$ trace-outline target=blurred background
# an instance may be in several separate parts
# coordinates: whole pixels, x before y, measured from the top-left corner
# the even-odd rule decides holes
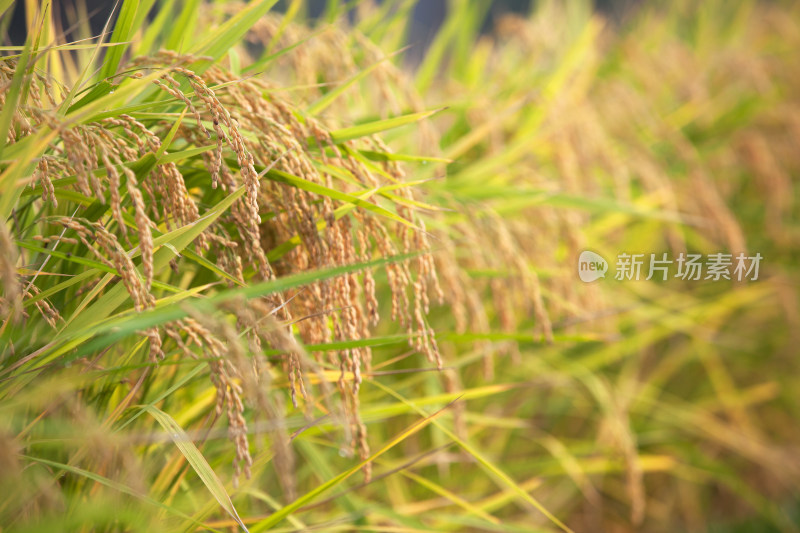
[[[407,42],[413,45],[411,56],[419,57],[428,46],[447,14],[447,0],[421,0],[416,2],[412,12],[412,23]],[[114,2],[109,0],[88,0],[84,2],[77,2],[73,0],[57,0],[52,3],[55,18],[63,20],[66,13],[79,13],[85,11],[94,33],[100,33],[113,9]],[[510,13],[522,14],[530,12],[533,0],[480,0],[490,6],[482,29],[487,32],[493,25],[495,18],[503,14]],[[17,2],[12,17],[8,20],[10,45],[21,45],[25,39],[25,2]],[[612,19],[621,20],[625,14],[639,0],[597,0],[594,4],[597,10]],[[305,4],[308,18],[314,19],[323,15],[328,7],[330,0],[308,0]],[[274,9],[279,12],[285,11],[289,0],[279,0]]]

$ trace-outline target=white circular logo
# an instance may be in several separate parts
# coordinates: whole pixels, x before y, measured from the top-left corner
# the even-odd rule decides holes
[[[579,257],[578,264],[578,273],[581,280],[588,283],[604,277],[608,269],[608,263],[603,257],[596,253],[588,250],[582,252]]]

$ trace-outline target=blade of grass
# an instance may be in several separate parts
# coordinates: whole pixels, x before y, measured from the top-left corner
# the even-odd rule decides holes
[[[306,114],[311,115],[317,115],[329,106],[350,87],[367,77],[370,73],[386,61],[398,54],[402,53],[406,49],[404,48],[389,55],[375,62],[362,70],[335,88],[327,93],[312,104],[306,110]]]
[[[185,432],[169,415],[152,405],[140,406],[155,419],[163,428],[211,493],[223,508],[239,525],[244,532],[248,531],[235,508],[224,486],[204,457]]]
[[[336,130],[331,132],[331,137],[334,143],[343,143],[347,141],[376,134],[385,131],[414,123],[432,116],[448,108],[444,107],[434,110],[404,115],[388,119],[371,122],[347,128]],[[313,139],[308,140],[313,142]]]
[[[136,19],[137,10],[140,6],[140,0],[123,0],[119,15],[116,22],[115,27],[109,42],[112,43],[118,43],[129,42],[136,28],[134,26]],[[98,75],[98,79],[102,80],[115,75],[127,46],[116,46],[107,50],[101,69]],[[141,9],[148,9],[148,4],[152,5],[153,0],[148,0],[141,3]]]
[[[4,132],[0,138],[0,159],[2,159],[4,149],[7,143],[7,136],[5,132],[8,132],[11,126],[13,117],[24,93],[25,78],[27,74],[29,64],[31,59],[33,43],[36,38],[34,34],[29,34],[20,57],[17,63],[11,82],[11,84],[5,92],[5,99],[2,111],[0,114],[0,132]],[[49,6],[49,2],[45,2],[42,8],[47,9]],[[40,14],[43,21],[44,13]],[[43,22],[39,22],[40,29]]]
[[[195,520],[190,516],[171,506],[166,505],[156,500],[138,492],[124,484],[117,482],[95,473],[81,468],[49,460],[44,458],[22,455],[22,458],[83,477],[123,493],[134,497],[154,506],[187,520],[191,520],[196,527],[212,531],[220,532],[202,523]]]
[[[264,520],[253,526],[253,533],[257,533],[272,528],[301,507],[310,503],[316,498],[325,492],[337,486],[356,473],[366,464],[381,456],[388,451],[408,438],[426,427],[449,408],[451,404],[449,404],[431,415],[424,414],[424,418],[416,422],[390,440],[376,452],[367,459],[308,492],[291,503],[277,511]]]
[[[225,55],[229,49],[243,37],[254,23],[264,15],[276,4],[278,0],[261,0],[252,2],[245,8],[240,11],[214,31],[209,33],[204,39],[191,48],[189,52],[198,56],[210,56],[213,63]],[[212,64],[205,60],[198,65],[197,72],[201,73]]]
[[[386,209],[356,196],[320,185],[277,169],[271,169],[266,173],[265,177],[274,181],[291,185],[303,190],[333,199],[345,202],[382,216],[404,225],[415,229],[419,229],[413,223]]]
[[[166,49],[181,52],[190,44],[185,41],[195,35],[194,29],[199,13],[200,0],[187,0],[181,3],[180,14],[175,22],[171,26],[171,30],[165,41],[164,46]]]
[[[320,34],[323,33],[324,29],[320,29],[313,32],[307,36],[276,52],[270,54],[265,51],[263,57],[247,67],[243,68],[242,73],[246,75],[251,73],[260,71],[270,62],[290,52],[296,48],[304,44]]]
[[[442,424],[434,420],[433,424],[472,456],[490,475],[501,483],[515,492],[519,499],[531,505],[562,530],[568,533],[575,533],[548,510],[537,500],[521,487],[507,474],[470,444],[460,438]],[[370,380],[369,382],[407,405],[422,416],[426,415],[425,411],[420,408],[414,403],[388,387],[375,380]]]

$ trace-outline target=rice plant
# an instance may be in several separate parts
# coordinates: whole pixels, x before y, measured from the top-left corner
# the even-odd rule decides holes
[[[607,20],[586,1],[539,2],[526,14],[498,16],[486,2],[449,2],[445,20],[424,52],[407,42],[416,1],[329,2],[320,16],[304,1],[119,1],[97,35],[86,3],[25,2],[26,42],[3,47],[0,62],[0,273],[0,529],[4,531],[797,531],[797,336],[800,331],[796,221],[800,79],[793,55],[800,44],[800,14],[792,3],[751,1],[659,4],[632,7],[621,20]],[[740,282],[731,269],[695,278],[666,274],[581,282],[576,265],[586,249],[619,264],[621,255],[762,257],[759,272]],[[1,27],[8,33],[17,4],[0,3]]]

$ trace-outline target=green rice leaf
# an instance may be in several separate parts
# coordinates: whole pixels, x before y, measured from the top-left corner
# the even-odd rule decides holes
[[[374,70],[384,62],[388,60],[392,56],[388,56],[377,61],[360,71],[346,81],[324,95],[306,109],[306,114],[311,115],[317,115],[329,106],[349,88],[361,80],[365,78]],[[402,52],[401,50],[392,55]]]
[[[136,20],[137,8],[141,5],[142,9],[147,9],[148,4],[152,5],[152,0],[148,2],[141,2],[138,0],[123,0],[119,15],[110,42],[115,43],[129,42],[132,35],[135,30],[134,25]],[[100,80],[105,79],[115,75],[127,46],[116,46],[108,49],[99,74]]]
[[[347,128],[336,130],[331,132],[332,140],[336,143],[340,143],[359,138],[376,134],[381,132],[408,125],[430,117],[447,108],[440,108],[434,110],[417,113],[413,113],[388,119],[371,122]]]
[[[428,425],[448,409],[449,405],[438,411],[419,420],[391,439],[376,452],[362,462],[309,491],[291,503],[272,514],[267,518],[253,526],[253,533],[264,531],[272,528],[301,507],[311,502],[323,493],[339,485],[357,472],[367,463],[379,457]]]
[[[254,23],[265,14],[276,4],[278,0],[255,0],[248,5],[214,31],[209,33],[205,38],[190,49],[191,53],[200,56],[210,56],[213,62],[223,57],[231,47],[235,45],[247,32]],[[201,73],[210,63],[206,62],[204,67],[202,63],[197,70]]]
[[[232,516],[242,529],[247,532],[247,528],[239,516],[224,486],[204,457],[183,429],[166,413],[152,405],[146,405],[141,407],[154,418],[163,428],[214,497],[228,514]]]
[[[74,466],[53,461],[43,458],[23,455],[22,458],[83,477],[90,480],[128,495],[144,501],[152,506],[157,507],[182,518],[190,520],[198,527],[212,531],[219,531],[208,527],[172,506],[167,505],[146,495],[138,493],[133,488],[90,471]]]

